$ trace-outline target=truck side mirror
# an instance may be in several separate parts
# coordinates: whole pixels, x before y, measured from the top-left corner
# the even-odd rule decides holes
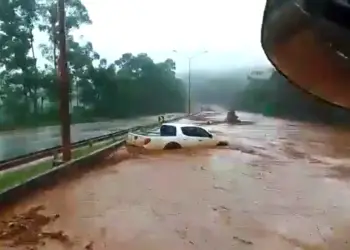
[[[262,46],[267,56],[273,65],[294,84],[305,91],[332,103],[346,108],[350,108],[350,19],[350,4],[345,1],[333,0],[285,0],[281,1],[273,0],[267,0],[265,8],[261,33],[261,40]]]

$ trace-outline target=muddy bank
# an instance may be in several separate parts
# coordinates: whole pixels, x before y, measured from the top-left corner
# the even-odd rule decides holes
[[[25,247],[32,250],[38,249],[39,246],[45,245],[48,240],[55,240],[65,245],[69,244],[69,236],[65,234],[62,230],[56,232],[52,232],[44,231],[44,227],[50,223],[54,223],[55,220],[59,219],[59,214],[55,214],[51,216],[49,216],[39,213],[46,208],[43,205],[39,206],[33,207],[24,212],[20,214],[14,214],[10,219],[1,221],[0,226],[0,241],[2,241],[5,246],[15,248]]]

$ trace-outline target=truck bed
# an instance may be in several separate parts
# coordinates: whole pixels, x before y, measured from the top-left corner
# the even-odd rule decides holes
[[[150,136],[160,136],[160,129],[158,128],[150,130],[140,130],[133,133],[131,133],[137,135]]]

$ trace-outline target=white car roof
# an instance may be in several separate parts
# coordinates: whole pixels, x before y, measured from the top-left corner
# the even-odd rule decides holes
[[[178,123],[164,123],[161,125],[165,125],[172,126],[179,128],[184,127],[198,127],[202,128],[203,127],[194,124],[190,124]]]

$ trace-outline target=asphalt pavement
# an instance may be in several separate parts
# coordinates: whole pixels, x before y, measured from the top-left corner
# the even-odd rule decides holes
[[[40,150],[60,145],[61,140],[60,135],[60,126],[48,126],[46,127],[41,127],[33,129],[18,130],[5,132],[0,133],[0,160],[5,160]],[[130,128],[135,126],[148,124],[153,122],[157,122],[157,115],[155,116],[146,116],[128,119],[122,119],[103,122],[89,123],[75,124],[71,126],[71,136],[72,142],[76,142],[82,140],[107,134],[116,131]],[[179,115],[178,113],[173,115]]]

